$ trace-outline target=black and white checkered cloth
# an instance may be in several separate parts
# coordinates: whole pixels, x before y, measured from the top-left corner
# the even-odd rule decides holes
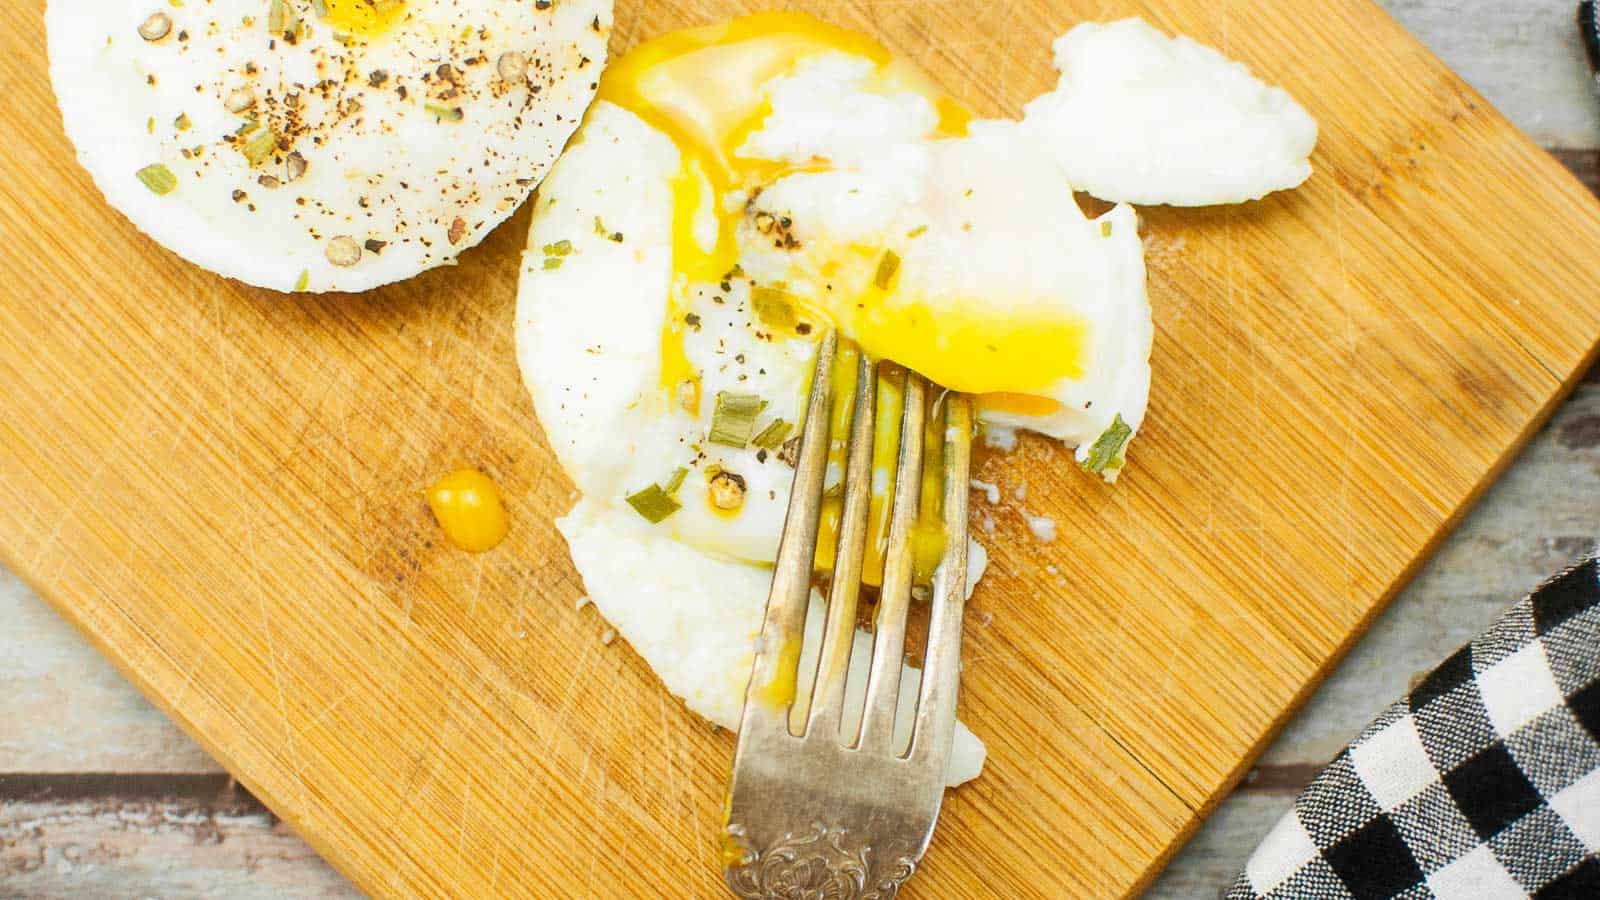
[[[1485,900],[1532,897],[1600,899],[1600,563],[1592,559],[1551,580],[1509,610],[1493,627],[1451,656],[1369,726],[1312,783],[1254,853],[1226,897],[1230,900],[1325,898],[1429,898]]]

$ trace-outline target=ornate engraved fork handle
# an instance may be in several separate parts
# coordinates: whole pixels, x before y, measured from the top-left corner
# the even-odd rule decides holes
[[[760,852],[747,852],[743,864],[725,869],[725,881],[736,896],[750,900],[891,900],[916,869],[915,859],[902,854],[881,854],[865,843],[854,847],[845,829],[818,824],[807,832],[782,839]]]

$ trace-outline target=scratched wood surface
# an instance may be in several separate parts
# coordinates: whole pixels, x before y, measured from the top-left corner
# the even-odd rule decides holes
[[[296,830],[373,893],[542,891],[706,893],[718,787],[730,745],[663,698],[631,654],[598,652],[595,631],[567,602],[579,592],[548,523],[567,498],[516,385],[507,342],[516,222],[452,271],[363,298],[291,299],[246,290],[196,272],[146,243],[100,205],[69,159],[39,73],[37,3],[0,68],[25,126],[1,151],[3,208],[13,300],[0,310],[0,444],[17,450],[0,459],[0,553]],[[1134,11],[1223,46],[1295,92],[1325,125],[1317,178],[1300,193],[1241,210],[1149,216],[1158,338],[1153,418],[1133,476],[1113,493],[1072,476],[1059,454],[1036,442],[985,474],[1028,484],[1029,512],[1055,514],[1074,541],[1031,546],[1014,516],[1002,519],[996,571],[977,604],[994,618],[970,630],[964,714],[992,747],[987,778],[953,795],[919,894],[938,897],[972,889],[1102,895],[1139,885],[1239,774],[1248,758],[1570,381],[1590,351],[1600,316],[1583,276],[1599,244],[1594,202],[1380,13],[1357,3],[1246,9],[1190,4],[894,4],[820,7],[916,56],[986,111],[1007,111],[1048,82],[1045,43],[1079,15]],[[489,468],[510,487],[518,526],[509,545],[486,559],[462,559],[435,546],[416,491],[431,473],[462,460]],[[709,6],[622,5],[618,42],[711,13]]]

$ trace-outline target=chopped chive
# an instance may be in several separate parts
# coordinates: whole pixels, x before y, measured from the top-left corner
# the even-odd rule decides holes
[[[464,113],[460,107],[443,105],[432,103],[426,103],[425,109],[443,121],[458,122],[464,118]]]
[[[564,257],[568,255],[572,252],[573,246],[570,240],[564,239],[553,243],[544,245],[543,250],[546,256]]]
[[[303,269],[296,282],[293,289],[294,292],[301,292],[305,291],[309,283],[309,269]]]
[[[663,487],[663,491],[669,495],[675,494],[682,485],[688,474],[688,469],[685,467],[677,467]]]
[[[559,269],[564,261],[561,257],[557,257],[547,256],[544,260],[543,265],[543,269],[547,271]]]
[[[275,35],[283,35],[297,30],[299,26],[299,15],[288,0],[270,0],[267,27],[268,32]]]
[[[136,172],[136,176],[149,190],[158,195],[165,195],[171,192],[177,187],[178,181],[173,172],[167,166],[158,163],[144,167]]]
[[[1095,441],[1081,465],[1087,472],[1099,474],[1109,470],[1120,469],[1124,463],[1126,447],[1133,433],[1131,429],[1118,413],[1112,423]]]
[[[277,148],[277,137],[270,128],[264,127],[256,123],[249,123],[241,133],[245,136],[236,145],[252,166],[262,164]]]
[[[781,446],[788,437],[792,427],[786,421],[780,418],[770,423],[757,434],[751,441],[754,446],[765,449],[775,449]]]
[[[708,440],[714,443],[741,448],[747,446],[753,434],[756,418],[765,405],[758,395],[718,391]]]
[[[906,234],[907,238],[914,239],[920,236],[928,231],[928,226],[924,224],[913,229]]]
[[[792,329],[797,322],[797,318],[794,305],[789,294],[781,289],[769,287],[757,287],[752,290],[751,301],[754,312],[762,323],[773,329]]]
[[[1112,223],[1109,221],[1102,221],[1100,227],[1100,233],[1103,238],[1108,238],[1112,235],[1113,227]]]
[[[681,505],[659,485],[652,484],[645,488],[625,498],[628,504],[643,518],[653,524],[661,522],[680,509]]]
[[[892,250],[886,250],[880,259],[872,282],[877,289],[887,291],[900,267],[900,257]]]

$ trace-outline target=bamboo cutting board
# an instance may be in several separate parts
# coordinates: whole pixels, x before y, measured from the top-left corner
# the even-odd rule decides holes
[[[142,688],[332,862],[375,895],[715,896],[717,814],[733,741],[685,713],[624,644],[607,645],[551,523],[572,498],[519,384],[510,341],[514,284],[527,218],[520,214],[456,266],[366,296],[279,296],[209,276],[150,243],[102,203],[65,142],[45,75],[40,0],[26,0],[19,24],[0,35],[0,76],[11,105],[0,162],[0,557],[74,621]],[[1077,471],[1059,446],[1033,439],[975,473],[1006,490],[989,544],[994,561],[968,619],[962,716],[990,747],[985,776],[952,794],[912,897],[1114,896],[1144,885],[1576,378],[1600,336],[1600,208],[1579,186],[1367,0],[1099,2],[850,1],[789,4],[879,36],[987,114],[1009,114],[1053,82],[1047,43],[1077,20],[1138,13],[1217,46],[1299,97],[1323,126],[1314,177],[1303,189],[1248,206],[1196,211],[1145,210],[1157,328],[1151,413],[1122,483],[1111,489]],[[432,477],[464,463],[486,469],[506,487],[515,523],[507,544],[478,558],[441,543],[419,492]],[[665,29],[756,8],[753,2],[620,2],[614,52]],[[1054,516],[1063,537],[1045,545],[1028,535],[1021,513]]]

